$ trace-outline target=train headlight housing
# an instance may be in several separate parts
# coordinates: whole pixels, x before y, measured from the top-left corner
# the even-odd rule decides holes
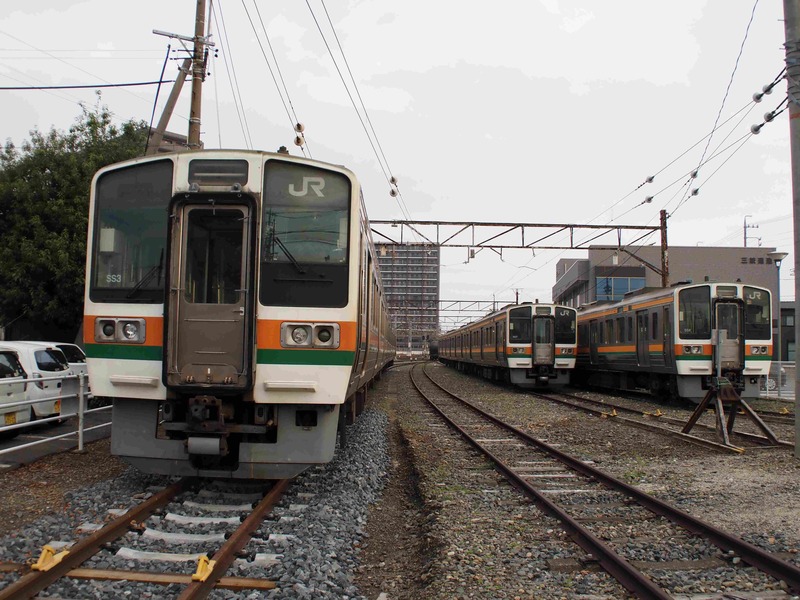
[[[696,354],[694,355],[702,354],[702,346],[698,345],[685,345],[683,348],[683,353],[686,354]]]
[[[338,348],[340,341],[340,331],[339,324],[335,323],[282,323],[281,328],[281,346],[289,348],[303,347],[324,348]]]
[[[145,342],[146,334],[146,329],[145,320],[140,318],[98,318],[95,322],[95,341],[101,343],[118,343],[120,342],[141,344]]]

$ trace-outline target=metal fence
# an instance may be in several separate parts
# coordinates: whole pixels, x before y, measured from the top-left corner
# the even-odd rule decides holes
[[[60,415],[0,427],[0,435],[17,430],[22,430],[45,423],[59,422],[72,417],[78,417],[75,431],[70,432],[1,450],[0,456],[16,451],[57,440],[77,436],[78,450],[82,451],[84,447],[84,433],[110,426],[111,422],[85,428],[85,415],[111,410],[111,405],[88,409],[88,403],[91,397],[87,375],[81,373],[77,375],[52,377],[7,381],[0,380],[0,393],[6,393],[6,387],[25,383],[29,386],[48,381],[59,381],[63,383],[55,396],[2,404],[2,408],[17,408],[25,406],[29,407],[43,402],[60,401]]]

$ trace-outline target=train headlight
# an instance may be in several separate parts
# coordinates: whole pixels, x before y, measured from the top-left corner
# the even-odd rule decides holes
[[[702,352],[702,346],[698,345],[685,345],[683,348],[683,353],[686,354],[701,354]]]
[[[319,341],[323,343],[328,343],[332,337],[332,334],[330,330],[326,328],[319,330],[318,337]]]
[[[115,331],[115,324],[112,322],[104,322],[101,327],[102,334],[109,338],[113,338]]]
[[[291,333],[291,337],[295,344],[300,345],[304,345],[308,342],[309,338],[309,333],[307,328],[303,326],[297,326],[292,329]]]
[[[122,328],[122,332],[125,338],[129,340],[135,340],[138,335],[138,328],[135,323],[125,323]]]

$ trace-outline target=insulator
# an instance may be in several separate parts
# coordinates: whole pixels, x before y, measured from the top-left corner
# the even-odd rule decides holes
[[[652,183],[654,180],[654,176],[649,176],[646,178],[646,182],[648,183]]]
[[[761,127],[762,129],[763,124],[754,125],[756,124],[752,125],[750,129],[751,133],[755,135],[760,133]]]
[[[691,193],[692,196],[697,196],[699,193],[699,188],[696,188],[692,190]]]
[[[644,201],[644,203],[651,203],[653,199],[653,196],[647,196]]]
[[[764,94],[762,93],[758,93],[758,92],[753,94],[752,98],[754,102],[759,103],[762,99]]]
[[[390,189],[390,196],[395,197],[397,196],[397,191],[394,189]]]
[[[304,140],[302,136],[297,136],[294,141],[295,145],[299,146],[303,146],[304,142]]]
[[[772,84],[769,84],[762,87],[762,90],[764,94],[768,95],[772,93],[772,88],[773,88]]]
[[[696,178],[698,175],[698,170],[694,170],[693,172],[692,170],[691,177],[692,179]]]
[[[766,122],[770,122],[774,119],[775,115],[775,113],[771,111],[764,114],[764,119]]]
[[[397,185],[397,180],[393,175],[390,179],[390,183],[393,185]]]
[[[294,128],[296,132],[301,133],[303,132],[305,128],[303,124],[301,123],[297,123]]]

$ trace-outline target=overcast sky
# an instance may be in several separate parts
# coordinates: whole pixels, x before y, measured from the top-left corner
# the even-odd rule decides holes
[[[784,112],[753,137],[748,133],[787,96],[784,80],[758,105],[751,96],[779,76],[784,65],[782,3],[750,0],[607,1],[499,0],[494,2],[410,0],[308,1],[280,2],[217,0],[211,26],[219,57],[212,61],[204,93],[202,133],[206,147],[251,147],[272,151],[285,144],[295,155],[292,109],[306,128],[307,150],[313,158],[348,166],[360,177],[371,219],[549,223],[657,225],[659,209],[667,209],[669,245],[742,246],[744,220],[759,227],[748,229],[748,243],[791,252],[793,244],[788,113]],[[0,14],[0,86],[67,85],[155,81],[159,78],[168,44],[180,49],[179,42],[152,33],[152,29],[193,35],[195,0],[140,0],[136,2],[29,0],[23,3],[4,2]],[[521,299],[550,300],[558,258],[586,255],[577,251],[530,251],[482,252],[467,263],[466,249],[443,249],[441,298],[512,300],[517,288]],[[95,104],[94,90],[2,91],[0,139],[21,143],[31,130],[67,129],[80,113],[79,103]],[[102,100],[119,120],[150,120],[156,87],[103,89]],[[188,128],[189,84],[169,129],[184,134]],[[369,140],[349,96],[358,104],[361,95],[380,146]],[[782,299],[794,298],[792,254],[781,269]],[[348,94],[315,22],[315,16],[345,78],[349,69],[359,86]],[[264,58],[275,56],[289,97],[280,94]],[[391,198],[385,172],[398,178],[401,198]],[[344,64],[328,22],[329,15],[348,60]],[[704,155],[708,161],[690,186],[685,183]],[[174,79],[177,61],[169,61],[164,79]],[[170,90],[162,87],[156,119]],[[234,102],[234,88],[243,105],[244,121]],[[727,124],[707,139],[716,122]]]

